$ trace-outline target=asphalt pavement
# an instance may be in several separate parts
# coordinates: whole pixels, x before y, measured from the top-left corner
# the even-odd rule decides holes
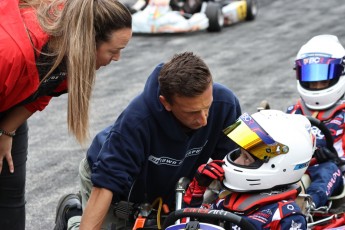
[[[158,63],[166,61],[177,52],[192,51],[201,56],[209,66],[216,81],[230,87],[238,97],[242,106],[242,110],[251,113],[255,112],[257,107],[261,100],[266,99],[270,102],[271,107],[285,111],[286,107],[295,102],[298,97],[296,89],[296,81],[293,69],[294,59],[301,45],[308,41],[312,36],[323,34],[333,34],[338,36],[343,45],[345,45],[345,2],[341,0],[329,0],[325,1],[315,0],[259,0],[259,13],[256,20],[239,24],[225,28],[219,33],[199,32],[195,33],[163,36],[134,36],[122,54],[121,60],[99,70],[91,105],[90,118],[90,135],[91,139],[100,129],[112,124],[131,99],[137,95],[142,90],[147,77]],[[29,153],[27,167],[27,230],[54,229],[55,211],[58,200],[64,194],[78,191],[78,166],[80,161],[84,156],[89,142],[83,147],[76,142],[73,136],[69,135],[66,127],[67,95],[53,99],[52,103],[43,111],[36,114],[29,120],[30,128]]]

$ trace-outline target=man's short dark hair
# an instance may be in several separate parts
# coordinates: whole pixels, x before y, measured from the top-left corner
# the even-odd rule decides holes
[[[212,81],[212,76],[208,67],[202,59],[198,56],[191,52],[183,52],[185,53],[175,54],[172,59],[163,66],[158,79],[160,87],[160,94],[171,104],[173,103],[172,99],[175,95],[179,96],[188,97],[194,97],[202,94],[209,86]]]

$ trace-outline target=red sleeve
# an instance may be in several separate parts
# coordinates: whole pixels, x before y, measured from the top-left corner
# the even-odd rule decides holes
[[[40,50],[47,41],[48,37],[40,28],[35,16],[35,12],[31,10],[27,10],[23,14],[19,11],[18,0],[12,0],[10,1],[1,1],[0,4],[0,112],[6,110],[22,101],[36,91],[39,83],[39,79],[37,69],[36,69],[34,49],[27,34],[26,28],[28,29],[35,47]],[[26,27],[24,25],[24,20]]]
[[[52,98],[53,97],[48,96],[44,96],[42,97],[41,97],[37,100],[36,101],[25,105],[25,108],[29,110],[31,113],[35,113],[37,111],[42,111],[49,103]]]
[[[37,111],[42,111],[49,103],[52,98],[51,96],[45,96],[41,97],[35,101],[24,106],[29,110],[29,111],[33,113]],[[64,80],[55,91],[56,92],[61,92],[67,90],[67,80]]]

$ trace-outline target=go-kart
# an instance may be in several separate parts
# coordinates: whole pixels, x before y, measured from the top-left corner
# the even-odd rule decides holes
[[[341,193],[333,196],[329,197],[326,205],[316,208],[313,207],[313,201],[311,197],[307,194],[300,193],[299,197],[303,199],[304,203],[301,206],[303,211],[306,216],[308,224],[308,229],[314,230],[329,229],[345,229],[345,203],[344,205],[345,197],[345,184]],[[337,155],[337,153],[333,146],[333,138],[330,132],[327,128],[324,123],[313,117],[308,117],[312,125],[318,127],[320,131],[324,134],[326,141],[327,148]],[[311,182],[310,177],[306,174],[302,177],[300,182],[304,189],[307,189]],[[315,163],[311,162],[311,166]],[[344,162],[341,163],[343,166]]]
[[[221,31],[223,27],[243,21],[250,21],[255,19],[258,9],[257,0],[211,0],[207,1],[201,0],[139,0],[132,6],[128,6],[132,13],[132,29],[135,34],[141,33],[146,34],[182,33],[197,31],[206,30],[210,32],[217,32]]]
[[[313,201],[311,196],[305,193],[305,191],[309,186],[311,182],[310,178],[308,174],[304,174],[299,183],[302,188],[302,192],[298,196],[296,201],[301,208],[303,213],[306,217],[307,221],[308,230],[320,230],[324,229],[333,230],[345,230],[345,184],[342,191],[340,194],[329,197],[326,205],[318,208],[313,208]],[[324,123],[317,119],[313,117],[308,117],[309,121],[310,121],[312,126],[315,126],[324,134],[327,148],[331,150],[337,157],[338,155],[333,145],[333,138],[330,132]],[[269,104],[266,100],[262,100],[258,108],[257,107],[258,111],[264,109],[271,109]],[[314,165],[316,162],[312,160],[310,166]],[[345,164],[341,159],[338,160],[342,161],[341,165]]]
[[[201,208],[184,208],[178,209],[167,214],[163,214],[161,205],[154,206],[155,201],[152,205],[147,204],[138,206],[138,208],[134,215],[135,221],[134,228],[133,226],[132,230],[148,229],[155,230],[183,230],[225,230],[224,225],[227,223],[232,223],[238,226],[239,228],[247,230],[255,230],[254,226],[249,222],[245,219],[233,213],[221,210],[213,210]],[[180,221],[187,218],[189,220]]]
[[[136,220],[133,230],[140,229],[165,229],[169,230],[188,229],[198,229],[215,230],[220,229],[224,230],[227,223],[232,223],[236,225],[241,229],[256,229],[246,219],[233,213],[221,210],[214,210],[198,208],[182,208],[182,200],[185,189],[189,183],[188,178],[181,178],[176,187],[176,206],[175,211],[168,213],[163,211],[162,201],[158,199],[152,203],[152,205],[141,206],[134,216]],[[316,209],[312,207],[312,197],[302,191],[307,188],[310,183],[310,178],[308,182],[308,176],[306,173],[304,178],[303,176],[300,183],[289,187],[298,191],[299,195],[296,201],[300,206],[306,217],[308,230],[330,229],[335,230],[345,229],[345,207],[344,203],[345,197],[345,185],[341,194],[329,198],[326,206]],[[337,154],[333,146],[333,138],[326,125],[314,117],[308,117],[312,126],[316,126],[325,136],[327,146],[333,153]],[[212,200],[219,195],[222,188],[210,188],[208,196],[212,198],[205,198],[204,201],[208,199]],[[268,102],[263,102],[257,110],[269,109]],[[276,193],[285,191],[274,190],[275,194]],[[268,197],[261,196],[268,200]],[[303,188],[301,192],[300,187]]]
[[[255,230],[252,224],[242,217],[227,211],[219,210],[214,210],[199,208],[183,208],[172,212],[167,216],[157,216],[153,219],[149,219],[153,217],[151,216],[139,217],[139,221],[137,221],[132,230],[146,229],[157,230],[163,229],[164,230],[225,230],[224,225],[227,222],[235,224],[242,229],[249,230]],[[157,223],[158,218],[163,218],[164,222],[163,225]],[[179,219],[184,219],[186,218],[190,219],[186,222],[182,223]],[[157,213],[157,210],[152,210],[152,212]]]
[[[182,208],[182,200],[185,189],[189,183],[188,178],[181,178],[176,187],[176,204],[175,211],[171,212],[163,212],[164,208],[161,199],[158,199],[151,204],[139,206],[134,215],[136,221],[133,230],[140,229],[165,229],[169,230],[186,229],[208,229],[210,230],[225,229],[226,223],[230,222],[242,229],[255,229],[244,217],[222,210],[214,210],[198,208]],[[332,197],[329,197],[327,205],[316,209],[312,207],[312,197],[302,191],[298,196],[297,201],[306,217],[308,230],[330,229],[335,230],[345,229],[345,185],[342,193]],[[325,136],[327,148],[331,150],[337,157],[337,154],[333,146],[333,138],[330,132],[324,123],[313,117],[308,117],[312,126],[316,126]],[[298,187],[302,187],[304,191],[311,184],[307,174],[302,178]],[[220,195],[221,188],[211,188],[211,200],[214,199],[214,195]],[[271,109],[266,100],[259,106],[258,110],[267,109]]]
[[[231,223],[237,225],[239,228],[247,230],[255,230],[254,226],[246,219],[240,216],[230,212],[222,210],[213,210],[205,208],[182,208],[183,196],[190,181],[187,177],[182,177],[177,183],[175,191],[176,196],[175,199],[176,203],[175,210],[170,212],[164,205],[162,198],[159,197],[151,203],[146,203],[136,204],[129,202],[122,201],[116,204],[115,203],[114,216],[125,219],[130,223],[134,223],[131,228],[125,226],[125,229],[140,230],[162,230],[225,230],[224,225]],[[116,226],[111,225],[110,229],[116,229]],[[208,196],[213,196],[210,192]]]

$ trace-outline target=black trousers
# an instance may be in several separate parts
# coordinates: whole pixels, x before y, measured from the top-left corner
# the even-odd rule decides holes
[[[0,229],[5,230],[25,230],[25,193],[26,171],[26,164],[28,152],[28,129],[27,122],[26,122],[16,130],[16,134],[13,139],[12,150],[12,156],[14,164],[14,172],[12,175],[9,171],[8,164],[4,158],[2,171],[0,175]]]

